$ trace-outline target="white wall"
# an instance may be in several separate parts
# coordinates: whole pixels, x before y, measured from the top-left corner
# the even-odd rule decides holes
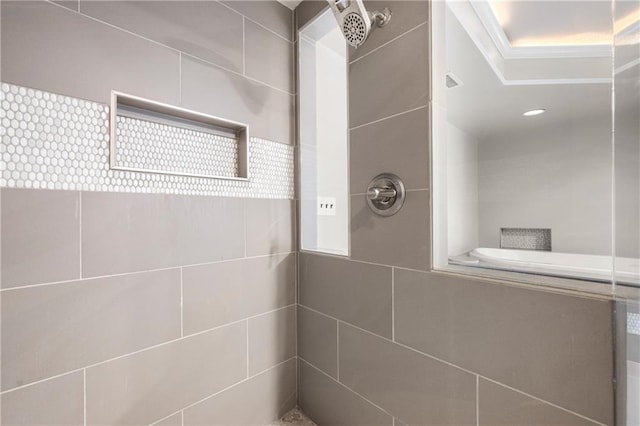
[[[316,73],[318,114],[316,127],[317,155],[318,196],[336,198],[336,210],[334,216],[318,216],[318,248],[328,251],[348,255],[348,230],[349,222],[348,201],[348,144],[347,79],[347,50],[345,41],[338,27],[332,22],[336,27],[316,43]]]
[[[347,56],[346,43],[330,11],[303,30],[300,39],[299,69],[300,91],[301,225],[302,249],[349,255],[348,147]],[[323,197],[335,199],[335,211],[333,215],[318,215],[318,204]]]
[[[448,239],[448,252],[449,256],[465,253],[479,246],[479,223],[478,218],[479,214],[478,195],[478,141],[470,135],[451,124],[447,124],[447,134],[446,138],[447,150],[447,179]]]
[[[526,134],[506,135],[479,143],[479,190],[480,246],[499,247],[499,233],[501,227],[552,228],[552,251],[563,252],[611,255],[611,200],[612,184],[611,131],[610,116],[597,120],[585,120],[578,124],[574,122]]]

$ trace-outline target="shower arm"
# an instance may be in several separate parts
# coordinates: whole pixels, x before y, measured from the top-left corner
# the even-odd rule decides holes
[[[377,11],[369,12],[369,16],[373,25],[374,22],[376,26],[380,28],[385,26],[391,18],[391,13],[390,8],[386,7],[381,11]]]
[[[391,10],[386,6],[382,11],[378,11],[368,12],[368,16],[370,20],[371,24],[374,24],[378,27],[383,27],[390,21],[391,17]],[[327,0],[327,1],[331,7],[337,9],[338,12],[341,13],[350,6],[351,0]]]

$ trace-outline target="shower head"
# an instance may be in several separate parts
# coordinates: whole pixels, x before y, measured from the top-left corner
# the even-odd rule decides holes
[[[327,0],[330,5],[339,26],[348,44],[356,48],[363,44],[368,37],[374,24],[379,27],[384,26],[389,20],[391,16],[390,10],[386,8],[381,12],[367,12],[362,0]]]

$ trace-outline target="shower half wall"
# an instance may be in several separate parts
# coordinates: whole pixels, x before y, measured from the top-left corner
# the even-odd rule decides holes
[[[429,81],[429,3],[417,1],[366,2],[371,11],[389,5],[394,13],[390,24],[374,33],[358,51],[351,50],[349,73],[350,143],[351,254],[346,257],[301,252],[299,256],[299,399],[302,409],[319,424],[401,425],[406,424],[468,425],[529,424],[614,425],[612,302],[609,298],[431,272],[429,137],[429,109],[434,108]],[[384,171],[402,176],[409,191],[402,211],[388,219],[376,216],[367,208],[363,194],[369,179]],[[325,7],[324,2],[303,2],[296,10],[296,25],[298,29]]]

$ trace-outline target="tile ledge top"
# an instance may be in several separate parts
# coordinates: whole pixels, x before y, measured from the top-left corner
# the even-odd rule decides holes
[[[580,280],[576,280],[506,271],[488,270],[478,271],[478,268],[456,265],[447,265],[447,266],[429,271],[432,273],[455,276],[471,280],[477,280],[497,284],[518,287],[538,291],[542,291],[609,301],[621,295],[613,292],[610,284]],[[624,290],[624,286],[617,286],[615,290],[619,293]]]

